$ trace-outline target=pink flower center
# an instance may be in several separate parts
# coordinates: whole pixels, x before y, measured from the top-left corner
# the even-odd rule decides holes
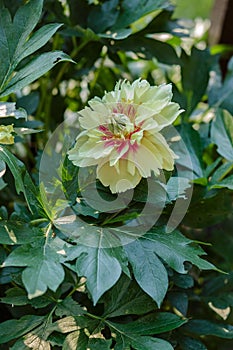
[[[112,108],[112,112],[109,119],[105,125],[100,125],[98,129],[103,133],[101,139],[105,142],[104,147],[114,147],[119,154],[122,154],[122,158],[126,157],[130,151],[135,153],[139,146],[141,140],[143,136],[142,123],[139,125],[135,125],[136,109],[133,105],[129,104],[118,103],[117,105]]]

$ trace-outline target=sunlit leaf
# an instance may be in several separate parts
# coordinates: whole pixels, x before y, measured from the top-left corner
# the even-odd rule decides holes
[[[61,242],[57,238],[45,242],[41,241],[36,244],[25,244],[15,249],[4,262],[4,266],[19,266],[26,267],[22,274],[22,280],[27,290],[29,299],[39,296],[45,293],[48,288],[55,292],[64,278],[64,270],[60,263],[63,259],[62,250],[64,243],[61,246]],[[59,254],[59,247],[61,251]],[[33,256],[31,253],[33,250]]]

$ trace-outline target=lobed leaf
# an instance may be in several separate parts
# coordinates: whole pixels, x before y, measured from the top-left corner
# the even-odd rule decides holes
[[[0,324],[0,344],[6,343],[7,342],[13,339],[17,338],[30,331],[39,325],[43,322],[45,318],[44,316],[27,315],[22,317],[18,320],[15,319],[6,321]]]
[[[39,20],[42,10],[43,0],[32,0],[28,2],[23,6],[19,7],[12,22],[11,16],[7,8],[5,8],[2,0],[0,2],[0,60],[1,64],[0,69],[0,91],[1,91],[16,67],[19,61],[18,58],[24,50],[23,46],[29,35],[36,25]]]
[[[122,28],[126,27],[137,20],[141,17],[153,11],[167,7],[169,5],[169,1],[165,0],[158,0],[155,2],[152,0],[135,0],[134,2],[130,2],[126,0],[123,0],[121,4],[122,8],[117,20],[114,25],[114,29]]]
[[[16,245],[29,243],[34,242],[37,240],[41,240],[44,236],[44,235],[43,231],[39,228],[34,227],[30,226],[30,224],[23,222],[12,220],[0,220],[0,243],[3,244]]]
[[[18,159],[5,147],[1,145],[0,148],[0,160],[4,161],[8,166],[14,178],[16,190],[18,194],[21,192],[24,194],[26,201],[31,212],[35,211],[36,212],[44,212],[41,206],[38,190],[34,184],[31,178],[26,169],[25,165]]]
[[[155,300],[158,306],[160,306],[164,298],[167,291],[168,285],[168,281],[167,272],[163,264],[157,256],[155,252],[151,248],[151,242],[144,240],[135,240],[133,243],[129,244],[124,247],[127,253],[129,261],[132,267],[135,279],[142,289]]]
[[[87,279],[86,285],[93,299],[95,305],[103,293],[112,287],[116,283],[120,276],[122,271],[121,264],[114,255],[113,249],[106,248],[102,248],[101,245],[95,247],[91,247],[79,245],[75,248],[75,253],[77,257],[76,266],[76,270],[79,276],[85,276]]]
[[[170,233],[165,233],[162,228],[154,228],[153,231],[145,235],[143,239],[148,240],[148,244],[153,252],[154,252],[162,259],[171,267],[176,271],[180,273],[186,273],[184,263],[187,260],[201,269],[215,269],[214,265],[203,259],[198,255],[204,255],[206,254],[201,247],[196,244],[192,241],[183,236],[179,231],[174,231]]]
[[[187,322],[188,320],[182,319],[174,314],[165,312],[150,314],[140,318],[137,320],[130,323],[124,324],[118,324],[110,322],[108,323],[125,333],[133,335],[150,335],[164,333],[172,330],[178,328]]]
[[[123,275],[121,277],[114,287],[111,289],[104,295],[103,300],[105,306],[105,310],[104,314],[108,317],[115,317],[123,315],[134,314],[140,315],[156,309],[156,305],[154,301],[145,293],[142,290],[135,281],[131,281],[127,276]]]
[[[35,58],[25,66],[25,67],[18,71],[16,73],[14,76],[4,88],[1,93],[0,97],[6,96],[21,89],[36,80],[47,72],[52,68],[59,62],[67,61],[74,62],[69,56],[61,51],[54,51],[52,52],[44,53],[39,56]]]
[[[134,338],[130,340],[130,344],[137,350],[152,350],[150,349],[157,350],[173,350],[173,348],[170,343],[162,339],[146,336],[135,336]]]
[[[12,251],[3,264],[4,267],[11,266],[17,266],[26,267],[22,274],[22,280],[28,293],[28,297],[29,299],[37,297],[45,293],[48,287],[53,291],[55,291],[64,279],[64,271],[61,262],[63,259],[62,255],[63,253],[62,249],[64,244],[57,238],[44,241],[42,241],[35,244],[26,244],[19,247]]]
[[[198,335],[211,335],[227,339],[233,339],[233,326],[229,324],[215,323],[208,320],[205,320],[202,319],[198,320],[191,320],[182,328],[185,329],[185,330]]]

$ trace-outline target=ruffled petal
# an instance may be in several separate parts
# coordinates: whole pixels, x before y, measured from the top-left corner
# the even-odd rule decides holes
[[[158,123],[159,127],[157,127],[157,131],[159,131],[163,128],[173,123],[176,119],[184,110],[180,109],[179,110],[179,106],[177,103],[171,102],[161,110],[158,114],[154,116],[154,120]]]
[[[103,107],[101,111],[99,107],[98,110],[99,111],[92,110],[91,108],[87,107],[79,112],[80,117],[79,120],[81,127],[84,129],[91,130],[89,129],[97,128],[99,125],[106,124],[109,113],[105,105],[103,104],[102,103]]]
[[[161,169],[173,170],[176,156],[169,146],[167,142],[160,132],[165,127],[172,123],[182,111],[179,109],[179,105],[171,101],[172,97],[172,89],[171,84],[165,84],[158,86],[151,86],[146,80],[138,79],[131,84],[127,80],[118,82],[115,87],[114,91],[106,93],[102,99],[96,97],[89,101],[89,107],[87,107],[80,112],[80,124],[84,131],[77,137],[75,146],[68,154],[69,158],[76,165],[80,166],[97,165],[97,176],[105,186],[110,186],[111,192],[123,192],[136,186],[142,177],[148,178],[152,172],[159,174]]]

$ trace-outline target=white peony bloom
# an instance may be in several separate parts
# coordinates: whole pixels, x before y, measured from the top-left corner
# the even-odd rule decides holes
[[[103,98],[95,98],[89,101],[89,106],[81,111],[79,120],[83,131],[78,135],[75,145],[68,153],[69,158],[76,166],[83,167],[97,165],[97,170],[96,177],[106,186],[110,186],[111,193],[119,193],[135,187],[140,181],[142,177],[146,178],[151,176],[152,171],[158,175],[161,169],[169,170],[173,170],[175,155],[160,132],[165,127],[173,123],[174,121],[182,111],[177,103],[171,102],[172,96],[172,89],[170,84],[165,84],[158,86],[152,86],[145,80],[138,79],[131,84],[129,81],[118,82],[114,90],[105,94]]]

